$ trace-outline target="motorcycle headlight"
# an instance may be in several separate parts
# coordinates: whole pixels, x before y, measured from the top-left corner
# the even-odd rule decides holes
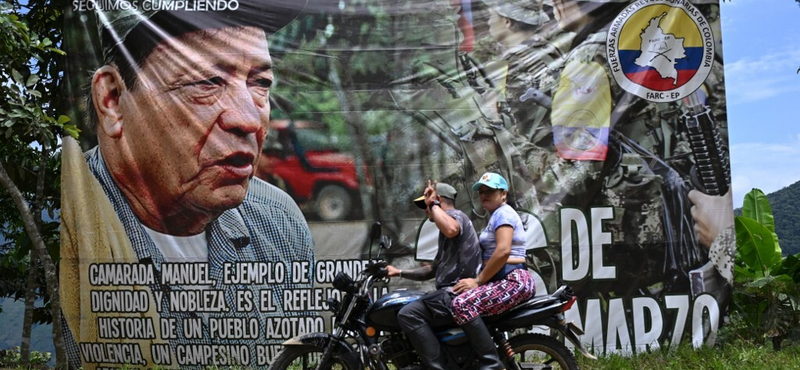
[[[349,293],[353,293],[356,289],[353,281],[351,277],[347,274],[343,272],[338,272],[334,278],[332,283],[334,288],[341,291]]]

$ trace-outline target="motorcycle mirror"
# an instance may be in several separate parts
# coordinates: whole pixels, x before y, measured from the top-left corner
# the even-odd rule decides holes
[[[376,259],[380,259],[380,256],[383,251],[384,250],[388,250],[392,245],[392,240],[390,236],[386,235],[381,235],[379,239],[379,249],[377,254]]]
[[[390,236],[386,235],[382,235],[380,238],[379,245],[380,249],[387,249],[391,248],[392,244],[392,240]]]
[[[372,224],[370,231],[370,236],[369,253],[368,258],[371,262],[372,257],[371,253],[372,251],[372,247],[374,244],[375,240],[381,237],[381,224],[380,222],[376,222]]]
[[[371,241],[373,241],[381,236],[381,224],[380,222],[376,222],[371,226],[370,235]]]

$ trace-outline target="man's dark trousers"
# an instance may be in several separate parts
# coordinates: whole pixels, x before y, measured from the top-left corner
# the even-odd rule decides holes
[[[407,305],[400,310],[398,316],[399,325],[408,337],[427,369],[444,370],[445,366],[439,342],[432,328],[454,323],[450,309],[450,303],[452,299],[452,294],[449,288],[443,288],[426,294],[418,300]]]

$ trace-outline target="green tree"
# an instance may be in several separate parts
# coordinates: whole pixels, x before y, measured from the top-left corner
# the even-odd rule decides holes
[[[60,142],[59,137],[65,134],[77,136],[78,130],[67,117],[56,113],[61,110],[60,93],[63,77],[63,53],[59,48],[61,40],[62,12],[67,2],[56,0],[11,1],[0,0],[0,78],[4,82],[0,86],[0,133],[3,143],[0,153],[0,219],[5,239],[11,242],[3,251],[2,261],[8,273],[19,272],[12,280],[17,280],[15,296],[19,296],[19,287],[32,293],[39,284],[39,265],[43,271],[53,328],[57,367],[65,368],[67,363],[63,340],[56,265],[58,258],[58,226],[55,220],[60,203],[58,195]],[[27,294],[21,361],[25,367],[29,362],[30,325],[33,320],[33,306],[34,294]]]

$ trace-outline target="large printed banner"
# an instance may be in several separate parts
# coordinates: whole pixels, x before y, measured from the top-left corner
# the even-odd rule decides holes
[[[69,56],[68,91],[74,102],[73,117],[86,117],[80,141],[63,140],[61,292],[71,363],[86,368],[200,368],[234,365],[265,369],[286,340],[301,334],[331,330],[332,320],[323,301],[341,296],[330,284],[339,271],[355,276],[375,251],[366,238],[370,225],[377,221],[394,242],[385,256],[396,267],[410,269],[430,262],[437,251],[438,230],[413,203],[430,179],[448,183],[458,190],[456,202],[480,232],[490,217],[470,187],[485,172],[498,172],[510,182],[507,202],[519,213],[525,225],[528,269],[537,281],[537,295],[546,294],[562,283],[571,285],[580,298],[566,316],[585,332],[581,340],[597,354],[636,352],[691,341],[695,346],[713,342],[730,304],[735,249],[718,0],[577,1],[573,0],[74,0],[66,13],[65,45]],[[377,295],[402,287],[432,289],[434,284],[395,279],[380,288]]]

